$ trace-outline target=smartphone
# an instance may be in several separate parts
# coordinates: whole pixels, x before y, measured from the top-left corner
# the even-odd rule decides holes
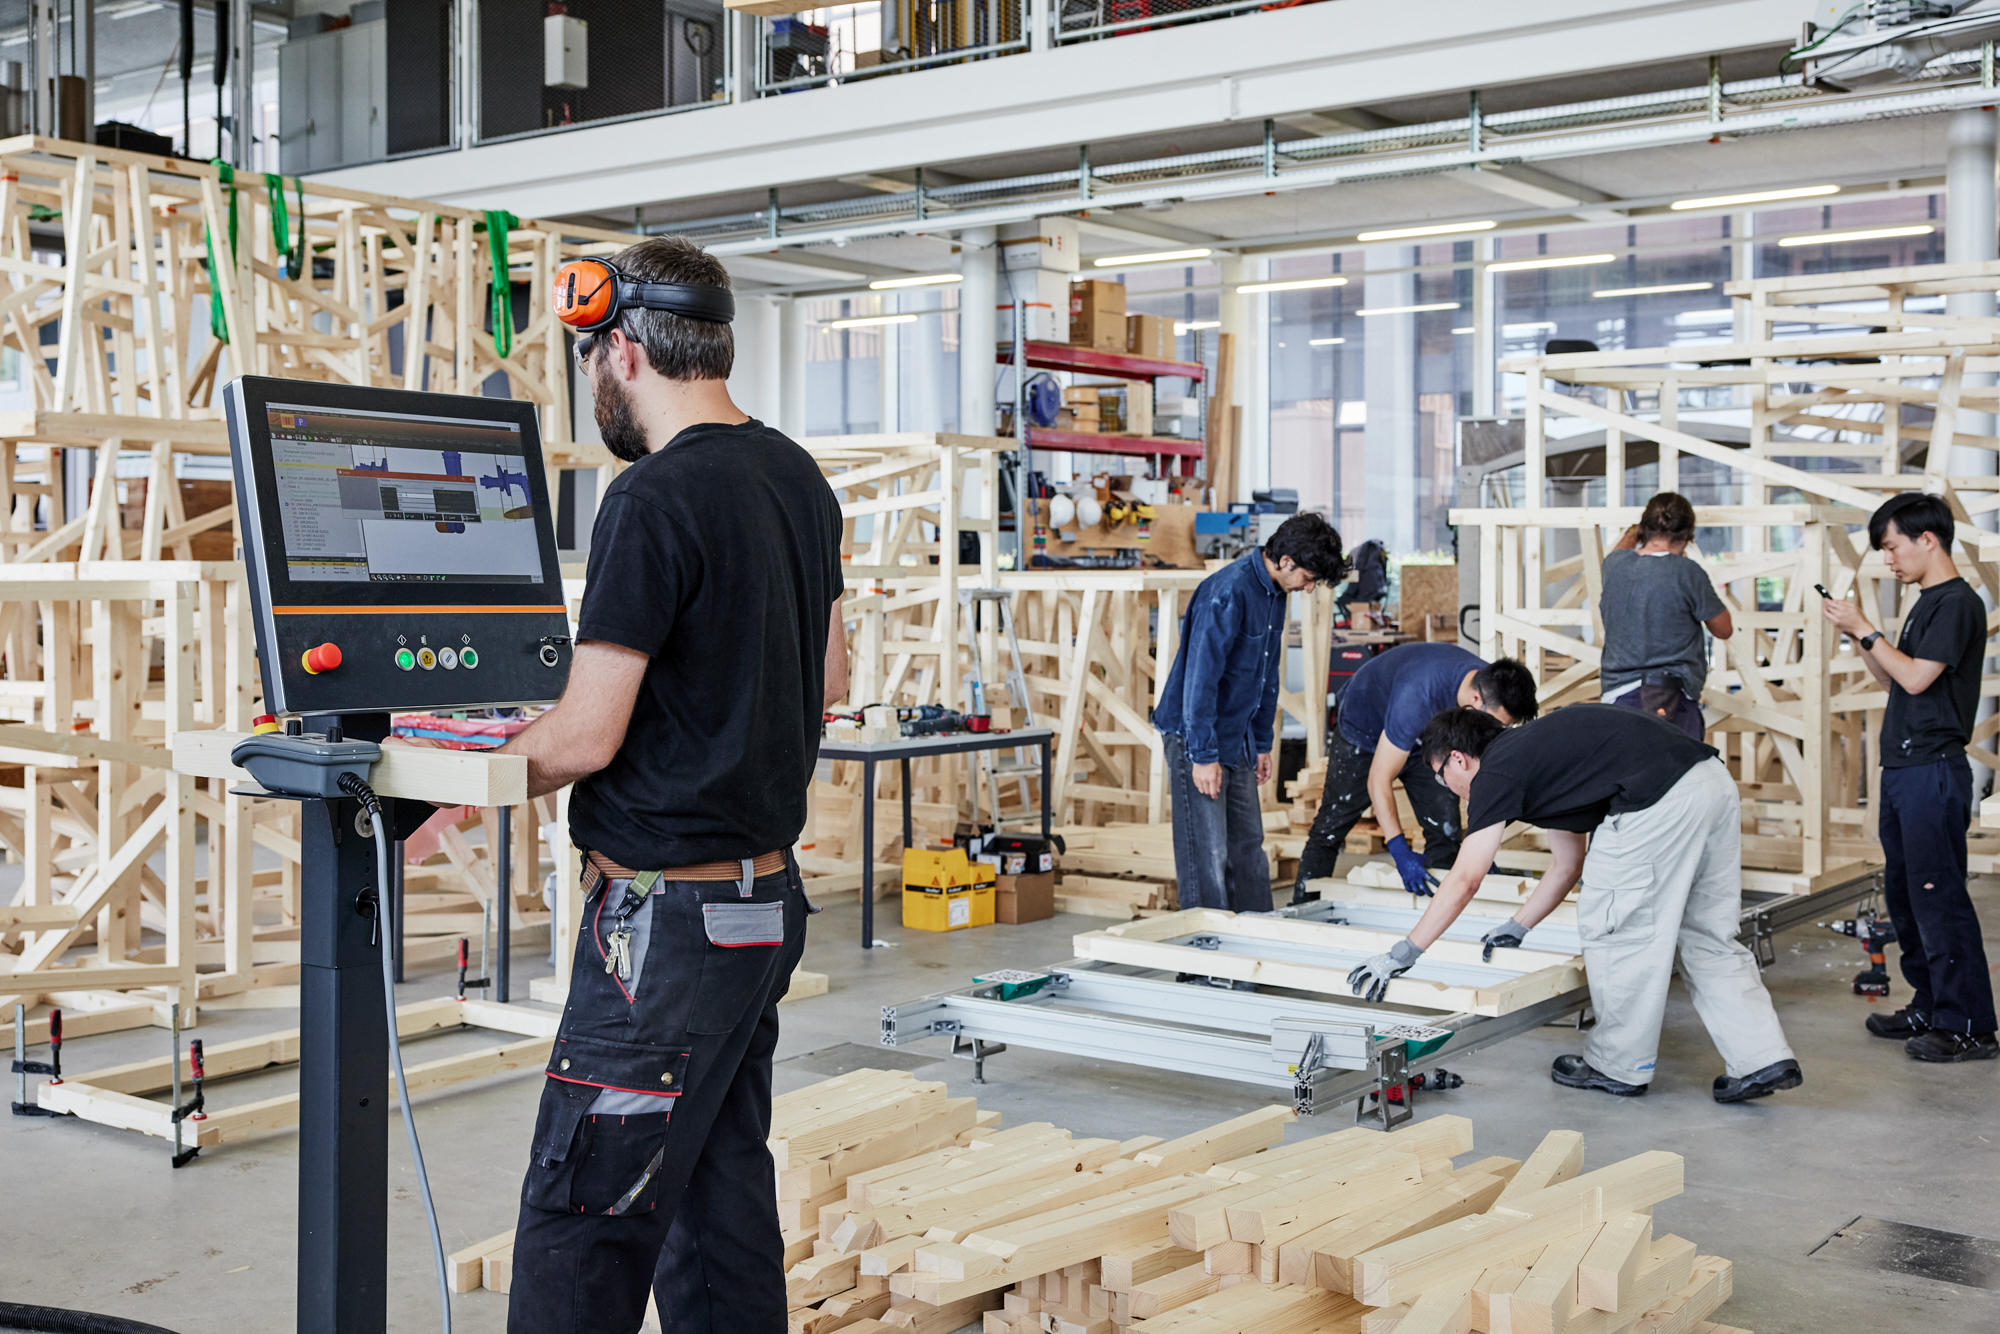
[[[1824,586],[1816,583],[1814,586],[1817,592],[1825,599],[1831,600],[1835,597]]]

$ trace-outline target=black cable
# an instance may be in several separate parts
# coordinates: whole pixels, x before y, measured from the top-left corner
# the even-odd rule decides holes
[[[392,927],[388,915],[392,909],[391,850],[378,795],[359,775],[351,771],[342,773],[336,782],[341,790],[360,803],[370,818],[377,851],[377,914],[382,942],[382,974],[392,1069],[431,1236],[439,1291],[443,1334],[451,1334],[452,1325],[447,1262],[427,1172],[415,1124],[400,1046],[394,987],[394,964],[389,942]]]
[[[26,1334],[176,1334],[162,1327],[120,1317],[50,1307],[0,1302],[0,1330],[22,1331]]]

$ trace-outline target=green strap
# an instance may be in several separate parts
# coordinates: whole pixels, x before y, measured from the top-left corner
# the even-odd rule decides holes
[[[264,177],[270,202],[274,245],[280,256],[280,270],[287,279],[297,281],[306,275],[306,217],[303,178],[295,178],[298,192],[298,232],[295,240],[292,234],[289,211],[284,198],[284,176],[265,172]]]
[[[514,332],[511,302],[511,283],[508,273],[509,228],[519,225],[519,218],[504,210],[489,210],[485,212],[487,234],[492,268],[492,277],[489,290],[492,334],[498,355],[503,359],[510,356]]]
[[[214,336],[225,344],[229,341],[228,326],[220,288],[212,227],[205,227],[205,239],[211,295],[211,329]],[[233,261],[237,248],[238,231],[236,197],[233,166],[217,158],[212,164],[217,168],[221,182],[228,190],[228,219],[227,236],[229,253]]]
[[[292,246],[288,213],[284,197],[284,178],[279,174],[263,173],[269,201],[274,245],[281,258],[281,266],[287,278],[295,278],[297,274],[290,272],[290,254]]]

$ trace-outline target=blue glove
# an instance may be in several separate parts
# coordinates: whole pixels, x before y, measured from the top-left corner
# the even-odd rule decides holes
[[[1354,995],[1371,1002],[1381,1001],[1391,981],[1409,970],[1422,955],[1423,950],[1406,938],[1393,945],[1389,951],[1375,955],[1351,971],[1347,979]]]
[[[1400,834],[1388,840],[1387,848],[1393,859],[1407,892],[1419,896],[1430,896],[1438,882],[1424,866],[1421,858],[1410,846],[1406,837]]]
[[[1488,932],[1482,937],[1483,951],[1483,962],[1491,964],[1495,948],[1519,948],[1522,944],[1529,929],[1511,917],[1508,921]]]

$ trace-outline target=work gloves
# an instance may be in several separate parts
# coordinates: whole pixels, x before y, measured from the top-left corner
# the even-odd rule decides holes
[[[1512,918],[1482,936],[1483,952],[1483,962],[1491,964],[1495,948],[1519,948],[1530,928]]]
[[[1376,954],[1350,972],[1347,979],[1354,995],[1370,1002],[1382,1000],[1391,981],[1409,970],[1425,951],[1406,938],[1395,943],[1387,952]]]
[[[1423,864],[1421,857],[1410,846],[1405,836],[1399,834],[1387,841],[1387,849],[1391,855],[1407,892],[1417,896],[1430,896],[1438,882]]]

